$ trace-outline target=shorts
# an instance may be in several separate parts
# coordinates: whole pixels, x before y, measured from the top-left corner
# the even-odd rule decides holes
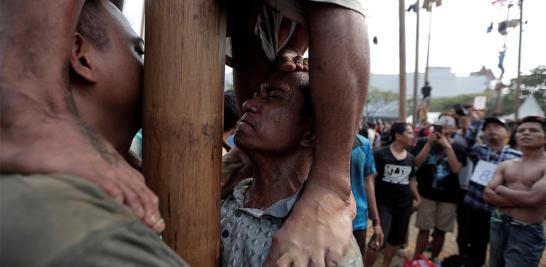
[[[453,232],[455,219],[456,219],[456,205],[455,203],[436,201],[423,197],[422,198],[422,202],[418,209],[417,213],[415,226],[421,230],[430,230],[434,228],[444,232]]]
[[[397,208],[392,208],[383,204],[377,203],[377,206],[381,223],[382,229],[385,236],[386,243],[394,246],[398,246],[404,244],[406,240],[406,235],[408,230],[409,222],[411,214],[411,206],[407,208],[403,209]],[[375,239],[375,235],[371,237],[370,243]]]
[[[254,31],[255,35],[260,38],[263,50],[266,56],[271,62],[275,62],[277,54],[282,45],[278,43],[278,34],[283,18],[287,18],[292,21],[290,35],[294,30],[297,24],[306,25],[305,12],[306,6],[309,2],[333,4],[342,7],[356,11],[364,16],[363,8],[360,0],[261,0],[265,3],[258,15]],[[226,62],[230,65],[232,54],[230,40],[226,44]]]

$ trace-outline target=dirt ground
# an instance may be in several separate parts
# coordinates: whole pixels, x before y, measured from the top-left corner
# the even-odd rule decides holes
[[[456,239],[457,232],[456,231],[457,227],[455,224],[455,233],[446,233],[445,242],[440,257],[442,259],[447,257],[451,255],[458,254],[458,249]],[[418,230],[415,226],[415,212],[411,219],[410,223],[410,227],[408,245],[403,252],[407,257],[411,258],[413,255]],[[403,260],[399,252],[393,259],[391,266],[396,267],[403,267]],[[546,249],[544,252],[539,267],[546,267]],[[374,267],[380,267],[382,262],[381,256],[379,256],[378,259],[374,265]],[[371,228],[368,228],[367,237],[370,239],[373,233]],[[546,229],[546,219],[543,224]],[[425,256],[430,256],[430,253],[425,253]]]

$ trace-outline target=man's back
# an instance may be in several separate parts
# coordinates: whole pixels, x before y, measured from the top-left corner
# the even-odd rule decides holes
[[[110,198],[97,187],[77,177],[62,175],[37,175],[27,176],[15,175],[2,175],[0,179],[0,213],[2,218],[0,222],[0,266],[185,266],[186,264],[153,233],[136,218],[126,207]]]

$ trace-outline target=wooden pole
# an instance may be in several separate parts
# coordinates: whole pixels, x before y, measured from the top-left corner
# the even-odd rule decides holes
[[[522,40],[523,18],[523,0],[520,0],[519,3],[520,10],[519,29],[519,41],[518,56],[517,85],[516,89],[515,110],[515,116],[516,122],[519,118],[520,96],[521,78],[521,60],[522,44]]]
[[[415,4],[416,8],[416,36],[415,59],[415,66],[413,84],[413,118],[412,122],[413,128],[415,128],[417,123],[418,112],[417,105],[418,93],[418,89],[419,75],[418,77],[419,72],[418,65],[419,67],[418,61],[419,63],[419,38],[420,16],[420,7],[419,0],[417,0]]]
[[[143,153],[144,173],[152,189],[160,197],[160,209],[167,225],[162,239],[192,266],[204,266],[215,267],[219,265],[220,179],[222,127],[222,103],[225,51],[225,15],[217,0],[146,0],[146,52],[144,76]]]
[[[405,122],[407,117],[406,112],[406,69],[405,36],[405,7],[404,0],[399,0],[399,63],[399,103],[399,119],[401,122]]]
[[[430,48],[431,34],[432,16],[432,6],[430,7],[429,16],[429,27],[428,36],[427,53],[426,60],[425,75],[424,79],[426,83],[427,82],[429,81],[429,62]]]

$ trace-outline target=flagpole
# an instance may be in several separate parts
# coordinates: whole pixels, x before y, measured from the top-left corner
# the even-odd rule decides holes
[[[515,116],[516,122],[519,118],[520,97],[521,75],[521,62],[522,40],[523,18],[523,0],[519,0],[520,12],[519,24],[520,24],[519,38],[518,59],[518,69],[516,93],[515,108]]]
[[[399,0],[399,103],[399,119],[401,122],[405,122],[407,117],[406,112],[406,60],[405,29],[405,0]]]
[[[429,80],[429,60],[430,50],[431,34],[432,16],[432,5],[430,6],[429,25],[428,39],[427,50],[426,66],[425,71],[425,82],[428,82]]]
[[[414,79],[413,90],[413,118],[412,122],[413,128],[415,128],[417,123],[417,116],[418,114],[417,109],[418,87],[418,77],[419,71],[418,67],[419,55],[419,39],[420,11],[419,12],[420,8],[419,0],[416,0],[415,8],[416,12],[416,36],[415,59]]]

